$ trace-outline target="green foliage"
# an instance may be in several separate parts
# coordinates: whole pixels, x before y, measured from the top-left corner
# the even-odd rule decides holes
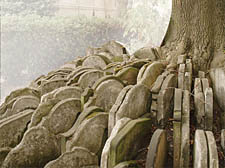
[[[1,0],[1,15],[21,15],[36,14],[42,16],[49,16],[54,15],[56,10],[57,10],[56,4],[56,0]]]
[[[76,56],[85,56],[85,51],[88,46],[98,47],[107,42],[114,39],[126,43],[124,40],[122,26],[118,20],[110,19],[103,19],[92,17],[93,18],[79,17],[41,17],[37,15],[17,16],[8,16],[2,17],[2,30],[1,34],[2,38],[2,56],[3,70],[2,75],[7,77],[9,81],[26,77],[29,81],[40,75],[40,70],[41,68],[43,73],[57,68],[67,62],[73,60]],[[19,83],[24,81],[18,81]]]

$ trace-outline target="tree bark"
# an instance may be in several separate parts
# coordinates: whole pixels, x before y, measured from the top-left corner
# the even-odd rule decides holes
[[[171,19],[168,30],[165,37],[161,47],[163,54],[170,63],[176,63],[177,57],[182,54],[187,54],[193,60],[193,64],[194,72],[201,70],[205,71],[210,68],[210,64],[214,58],[225,59],[224,53],[225,45],[225,0],[173,0],[172,12]],[[213,63],[217,66],[218,63]]]

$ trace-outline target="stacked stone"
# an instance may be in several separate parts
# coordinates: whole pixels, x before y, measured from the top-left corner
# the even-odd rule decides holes
[[[219,167],[218,155],[216,143],[215,138],[212,131],[213,127],[213,93],[212,89],[209,85],[208,79],[206,77],[204,72],[200,71],[199,72],[199,78],[195,78],[195,88],[194,93],[195,111],[197,123],[196,123],[198,128],[195,133],[194,150],[194,167]]]
[[[177,63],[179,67],[178,72],[178,88],[175,89],[174,96],[173,123],[173,167],[180,167],[182,168],[189,167],[190,149],[190,143],[189,145],[190,137],[190,96],[191,86],[192,70],[192,66],[191,59],[186,59],[186,55],[182,55],[178,57],[178,61]]]
[[[167,132],[165,128],[168,122],[169,118],[173,116],[174,150],[174,167],[189,167],[190,147],[190,95],[192,83],[192,66],[191,59],[187,59],[185,55],[179,56],[177,64],[179,67],[178,74],[166,67],[166,61],[156,60],[161,57],[159,50],[146,48],[140,49],[131,56],[122,44],[112,41],[105,44],[100,48],[88,48],[86,56],[67,63],[58,69],[36,79],[26,88],[17,90],[11,93],[0,107],[0,167],[5,168],[33,167],[58,168],[64,167],[71,168],[114,168],[139,167],[141,158],[146,160],[146,168],[155,167],[164,168],[167,159],[168,149]],[[212,90],[203,72],[199,72],[200,78],[196,79],[195,86],[195,97],[202,97],[203,103],[199,105],[199,101],[195,98],[195,108],[197,118],[204,122],[198,122],[198,129],[195,134],[194,149],[194,167],[218,167],[218,157],[214,137],[212,133],[213,101]],[[224,149],[224,131],[220,134],[222,138],[221,144]],[[152,130],[157,127],[153,133]]]

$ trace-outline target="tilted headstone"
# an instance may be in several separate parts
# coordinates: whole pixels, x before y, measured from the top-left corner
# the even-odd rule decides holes
[[[58,158],[57,159],[52,161],[47,164],[44,168],[63,168],[61,167],[70,168],[81,168],[92,165],[98,165],[98,158],[95,154],[90,152],[88,149],[80,147],[75,147],[72,151],[68,152],[67,152],[63,154]]]
[[[139,150],[145,147],[146,147],[150,140],[151,123],[151,119],[141,118],[143,119],[138,119],[130,121],[126,126],[121,129],[117,135],[113,139],[111,143],[109,159],[109,163],[108,167],[110,168],[115,166],[123,161],[130,160],[134,158]]]
[[[107,113],[99,112],[101,113],[96,113],[92,114],[88,117],[82,123],[78,128],[74,135],[73,135],[72,139],[67,142],[67,148],[69,152],[70,151],[74,148],[72,147],[83,147],[88,149],[89,151],[98,155],[101,155],[101,153],[103,146],[105,143],[107,135],[108,118],[108,114]]]
[[[0,123],[0,148],[5,147],[15,147],[21,140],[26,129],[27,125],[30,120],[34,110],[29,110],[29,109],[22,112],[18,115],[13,115],[15,116],[10,117],[10,119],[5,121],[5,122]]]
[[[219,168],[219,161],[217,148],[215,138],[213,134],[214,133],[210,131],[206,131],[205,133],[206,135],[208,146],[208,164],[209,168]]]
[[[149,89],[144,85],[140,84],[138,84],[129,90],[120,107],[116,113],[116,121],[124,117],[127,117],[132,119],[136,119],[145,114],[150,112],[151,100],[151,93]]]
[[[101,168],[108,168],[108,166],[109,154],[112,140],[118,133],[127,123],[131,121],[131,119],[127,118],[123,118],[118,121],[117,122],[114,128],[113,128],[112,132],[106,142],[103,149],[101,157]]]
[[[193,155],[194,153],[193,167],[196,168],[207,168],[208,166],[208,151],[207,142],[205,134],[206,133],[202,130],[197,130],[195,131],[194,144],[194,150]]]
[[[149,146],[146,160],[146,164],[145,168],[163,168],[166,166],[165,163],[167,159],[168,151],[168,147],[167,136],[166,131],[161,129],[157,129],[154,133],[151,139],[150,145]]]
[[[65,132],[69,130],[73,125],[79,112],[81,112],[81,103],[79,99],[73,98],[68,98],[70,99],[66,99],[59,102],[53,107],[47,116],[43,118],[40,124],[43,126],[44,126],[50,130],[50,131],[56,135],[57,134]]]
[[[126,96],[126,95],[128,92],[133,86],[129,85],[129,86],[124,87],[119,94],[116,100],[115,104],[114,104],[109,112],[109,116],[108,129],[108,135],[109,137],[111,133],[114,126],[115,126],[116,122],[116,112],[118,111]]]
[[[28,130],[25,134],[22,140],[18,146],[17,144],[17,147],[12,149],[7,156],[3,163],[3,167],[22,167],[26,168],[31,167],[43,167],[50,161],[55,159],[60,156],[60,149],[55,136],[45,128],[40,126],[36,127],[34,127]]]

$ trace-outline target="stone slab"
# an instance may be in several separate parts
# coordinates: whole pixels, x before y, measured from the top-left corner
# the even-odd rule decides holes
[[[191,92],[192,83],[191,80],[192,80],[190,72],[185,72],[184,79],[184,90],[189,90],[187,91]]]
[[[108,131],[108,135],[109,137],[111,133],[114,126],[115,126],[116,122],[116,112],[118,111],[126,96],[126,95],[128,92],[133,86],[129,85],[129,86],[124,87],[120,93],[119,94],[114,105],[112,107],[109,113]]]
[[[79,99],[73,98],[68,98],[70,99],[66,99],[59,102],[54,106],[46,117],[42,118],[41,125],[47,128],[53,133],[56,135],[67,131],[72,127],[77,117],[78,113],[82,112],[81,111],[81,103]]]
[[[96,106],[90,106],[92,107],[85,108],[78,117],[75,123],[71,129],[70,129],[66,132],[61,134],[62,136],[67,137],[71,137],[77,130],[80,125],[91,113],[98,112],[102,112],[104,111],[100,108]]]
[[[5,168],[11,167],[9,168],[23,167],[21,168],[36,167],[43,167],[50,161],[55,159],[60,156],[60,149],[58,145],[56,137],[50,132],[45,128],[43,127],[37,126],[39,127],[34,127],[28,130],[25,134],[22,140],[19,145],[18,145],[9,152],[6,158],[3,163],[3,167]]]
[[[180,167],[180,161],[181,145],[181,122],[179,121],[174,121],[173,124],[173,167],[176,168]]]
[[[207,142],[205,134],[206,133],[202,130],[197,130],[195,131],[194,146],[194,153],[193,151],[194,156],[193,167],[196,168],[207,168],[208,166],[208,151]]]
[[[202,91],[202,87],[201,80],[200,78],[195,78],[194,95],[195,114],[196,119],[197,123],[197,127],[203,129],[204,129],[205,125],[205,100],[204,95]]]
[[[151,90],[152,93],[158,94],[160,90],[162,85],[165,78],[165,76],[164,75],[160,75],[160,77],[159,75],[156,81],[155,81],[152,89]]]
[[[151,140],[150,144],[148,148],[149,148],[147,155],[146,164],[146,168],[151,168],[155,167],[158,168],[163,168],[166,166],[165,164],[167,157],[168,153],[168,147],[167,136],[166,131],[161,129],[157,129],[154,133],[151,139]]]
[[[137,83],[143,84],[147,86],[150,90],[153,86],[153,85],[157,78],[163,71],[165,67],[164,64],[163,64],[159,62],[155,62],[153,63],[147,67],[140,81],[137,81]]]
[[[107,113],[99,112],[101,113],[97,113],[91,114],[91,116],[82,122],[78,129],[73,136],[72,139],[67,142],[67,147],[66,145],[67,151],[71,151],[73,148],[74,147],[82,147],[87,148],[90,152],[101,155],[101,153],[103,146],[105,143],[107,135],[108,117],[108,113]],[[91,136],[91,140],[90,142],[90,138]]]
[[[179,68],[178,77],[178,88],[183,89],[184,89],[184,85],[185,73],[185,64],[180,64]]]
[[[161,85],[161,90],[170,89],[171,87],[174,88],[177,86],[177,77],[173,74],[169,74],[165,79],[163,82],[162,87]]]
[[[44,168],[63,168],[61,167],[70,168],[81,168],[92,165],[97,165],[98,163],[98,158],[95,154],[90,152],[90,151],[85,148],[79,147],[77,147],[72,150],[74,151],[68,152],[67,152],[63,154],[58,158],[57,159],[52,161],[47,164]]]
[[[20,96],[22,97],[18,97],[15,101],[12,106],[12,108],[7,110],[2,117],[5,118],[19,113],[27,109],[33,109],[33,110],[37,108],[39,104],[39,99],[37,97],[31,96]]]
[[[66,84],[67,80],[65,79],[56,79],[58,80],[54,80],[48,81],[44,83],[42,83],[41,87],[40,85],[41,91],[41,95],[43,95],[52,91],[61,87],[66,86]]]
[[[131,119],[127,118],[123,118],[118,121],[117,122],[112,131],[112,132],[106,142],[103,149],[101,157],[101,168],[108,168],[108,164],[109,156],[110,148],[112,140],[118,133],[127,123],[131,121]]]
[[[106,67],[107,63],[99,56],[90,56],[88,57],[83,61],[82,66],[86,66],[98,69],[104,69]]]
[[[95,105],[101,107],[104,111],[109,112],[112,107],[114,104],[119,94],[124,87],[125,86],[121,83],[119,81],[110,79],[103,82],[98,86],[95,92],[96,98]]]
[[[208,87],[209,89],[209,82],[207,78],[203,78],[201,80],[202,84],[202,88],[204,95],[206,90]]]
[[[205,132],[206,136],[208,145],[208,153],[209,151],[208,156],[209,154],[208,159],[209,157],[208,164],[209,168],[219,168],[219,164],[218,153],[215,139],[213,133],[214,132],[208,131]]]
[[[27,127],[27,125],[30,120],[34,110],[26,110],[22,112],[21,111],[20,115],[15,115],[11,117],[10,118],[9,120],[5,120],[5,122],[1,123],[0,126],[0,148],[7,147],[15,147],[20,142]]]
[[[102,77],[103,77],[103,72],[98,70],[91,70],[81,75],[78,81],[79,86],[84,89],[88,87],[92,87],[96,81]]]
[[[138,84],[129,90],[123,102],[120,107],[116,113],[116,121],[124,117],[127,117],[132,119],[136,119],[145,114],[150,112],[151,100],[151,94],[150,90],[144,85],[142,84]]]
[[[212,88],[206,88],[205,93],[205,130],[209,130],[212,131],[213,129],[213,92]]]
[[[139,69],[132,67],[128,67],[126,68],[125,68],[119,71],[116,75],[120,80],[125,81],[124,83],[126,83],[128,85],[135,85],[137,82],[137,78],[139,70]]]
[[[126,126],[122,128],[122,129],[113,139],[111,143],[110,153],[109,158],[109,167],[113,167],[117,165],[119,163],[123,161],[130,160],[135,156],[139,150],[145,147],[149,143],[150,139],[151,124],[151,120],[150,119],[142,118],[143,119],[138,119],[130,121]]]
[[[173,118],[177,121],[181,121],[182,103],[183,101],[182,102],[183,93],[181,89],[179,89],[175,88],[174,99],[174,114]]]
[[[180,167],[187,168],[189,168],[190,152],[190,96],[189,91],[185,90],[183,94],[182,114],[181,132],[181,146],[180,163]]]

